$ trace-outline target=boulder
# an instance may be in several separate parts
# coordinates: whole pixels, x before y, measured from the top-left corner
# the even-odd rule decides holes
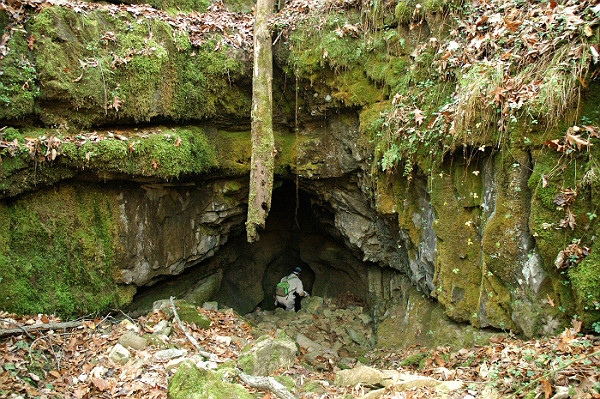
[[[286,337],[282,337],[275,339],[270,336],[266,335],[258,339],[253,346],[248,346],[243,349],[238,362],[238,366],[247,374],[259,376],[262,375],[267,375],[282,368],[287,369],[294,364],[297,350],[295,342]]]
[[[169,324],[166,320],[161,320],[160,322],[156,324],[153,328],[153,334],[157,336],[163,335],[168,337],[171,333],[172,330]]]
[[[218,302],[210,301],[212,302],[205,302],[202,304],[202,308],[205,310],[210,311],[218,311]]]
[[[205,329],[209,328],[211,324],[211,320],[207,316],[200,312],[198,310],[195,306],[188,304],[183,304],[181,305],[177,305],[178,309],[178,313],[181,320],[191,324],[195,324],[198,328]]]
[[[154,355],[154,359],[161,361],[169,360],[182,357],[187,355],[188,351],[185,349],[166,349],[156,352]]]
[[[360,383],[366,385],[384,385],[385,374],[379,370],[371,367],[361,365],[352,369],[338,371],[335,376],[334,383],[340,386],[354,386]]]
[[[199,328],[205,329],[210,327],[211,321],[208,317],[198,310],[198,308],[194,305],[182,300],[178,300],[174,302],[179,316],[181,320],[191,324],[193,323]],[[162,311],[169,316],[173,316],[172,308],[169,300],[158,300],[153,303],[153,309]]]
[[[218,272],[201,280],[189,289],[183,297],[182,299],[192,304],[202,306],[207,301],[211,299],[216,293],[220,287],[224,271],[220,270]]]
[[[127,348],[131,348],[135,350],[143,350],[147,347],[147,343],[146,339],[132,332],[130,332],[125,334],[119,338],[118,343]]]
[[[217,374],[211,371],[199,368],[190,362],[183,362],[174,376],[170,379],[168,387],[168,395],[169,399],[253,399],[252,395],[241,385],[224,382]]]
[[[337,351],[320,344],[312,340],[302,333],[298,333],[296,336],[296,341],[299,346],[307,350],[307,358],[312,361],[315,357],[321,356],[326,358],[337,359],[339,358]]]
[[[321,312],[323,306],[324,300],[322,297],[314,296],[310,296],[303,299],[301,303],[303,308],[300,310],[316,315]]]
[[[182,357],[178,357],[178,358],[171,359],[165,366],[165,370],[168,372],[172,373],[177,371],[184,362],[188,362],[194,365],[196,365],[194,361],[190,359]]]
[[[129,350],[119,343],[117,343],[111,350],[108,355],[109,359],[115,363],[126,364],[130,359],[130,354]]]
[[[127,319],[122,320],[119,325],[124,328],[126,329],[137,333],[139,330],[138,326],[133,323],[129,320]]]

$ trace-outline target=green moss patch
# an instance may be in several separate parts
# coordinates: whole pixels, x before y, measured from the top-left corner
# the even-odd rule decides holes
[[[1,244],[0,255],[0,308],[19,313],[56,312],[63,315],[73,315],[81,312],[88,313],[121,306],[129,295],[114,283],[114,274],[117,266],[113,262],[116,236],[113,221],[116,217],[116,204],[93,189],[76,186],[68,188],[58,187],[52,190],[43,191],[0,206],[0,240]]]
[[[88,133],[68,136],[62,135],[61,130],[33,129],[20,130],[9,128],[4,133],[5,139],[17,140],[18,146],[11,154],[10,149],[3,149],[0,153],[0,189],[4,196],[12,196],[29,189],[38,184],[48,185],[69,177],[84,169],[136,176],[152,176],[167,180],[176,179],[185,175],[202,174],[218,166],[216,150],[221,142],[227,141],[219,135],[208,137],[202,129],[192,126],[180,128],[155,127],[144,130],[127,130],[116,136],[112,132]],[[53,160],[44,157],[48,152],[48,140],[50,136],[58,138],[61,143],[54,148],[57,152],[57,157]],[[37,140],[35,146],[37,152],[31,156],[25,137]],[[226,157],[230,154],[224,154],[222,162],[226,163]]]
[[[126,12],[113,17],[108,11],[99,9],[81,15],[68,8],[50,7],[40,12],[31,25],[31,31],[37,39],[33,48],[39,79],[44,82],[40,97],[45,106],[40,109],[44,123],[65,126],[86,127],[118,120],[139,122],[148,121],[155,117],[168,118],[178,121],[200,119],[225,114],[241,117],[248,116],[250,109],[250,98],[245,85],[240,86],[240,79],[248,72],[245,63],[227,46],[218,48],[220,36],[216,35],[199,48],[192,48],[187,32],[174,30],[170,25],[160,19],[138,19]]]
[[[172,399],[202,399],[206,398],[223,399],[233,398],[244,399],[252,399],[253,397],[244,387],[238,384],[233,384],[222,381],[217,374],[209,370],[200,369],[190,362],[184,362],[174,376],[170,379],[168,387],[168,397]]]
[[[0,69],[2,72],[0,75],[0,119],[12,120],[21,119],[33,113],[35,101],[40,92],[37,80],[37,71],[35,65],[31,60],[29,55],[30,51],[27,43],[29,35],[25,32],[17,30],[7,44],[10,51],[5,57],[0,60]]]

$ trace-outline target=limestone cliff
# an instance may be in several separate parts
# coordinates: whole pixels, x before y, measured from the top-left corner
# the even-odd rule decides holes
[[[553,13],[571,12],[571,20],[547,19],[557,29],[555,46],[537,58],[522,50],[538,70],[527,69],[527,63],[499,65],[507,55],[491,47],[485,33],[501,35],[527,28],[523,21],[499,33],[493,25],[498,11],[445,0],[420,3],[402,0],[368,5],[341,1],[284,4],[272,24],[275,41],[274,112],[277,184],[299,178],[299,189],[319,227],[292,247],[315,274],[316,294],[339,294],[343,290],[324,282],[334,269],[340,281],[370,305],[384,332],[394,331],[392,316],[409,315],[410,306],[438,306],[450,319],[480,327],[515,330],[526,335],[550,333],[577,314],[590,330],[600,323],[600,294],[597,231],[598,166],[596,160],[599,117],[593,55],[596,26],[587,3],[540,12],[533,1],[528,10],[546,18]],[[0,11],[0,28],[4,28],[0,64],[0,139],[0,308],[22,312],[88,312],[128,304],[137,288],[201,264],[200,279],[225,268],[221,292],[241,290],[235,270],[260,270],[252,284],[257,289],[240,299],[239,308],[249,311],[269,297],[260,280],[272,259],[237,244],[238,251],[252,251],[254,262],[240,262],[225,245],[243,232],[250,156],[250,15],[236,14],[214,5],[204,14],[173,11],[177,4],[152,4],[169,12],[148,7],[75,3],[37,8],[36,4]],[[406,278],[426,297],[416,301]],[[193,4],[178,9],[204,11],[207,4]],[[469,53],[468,46],[481,37],[483,41]],[[469,21],[483,34],[470,32]],[[229,5],[235,12],[248,7]]]

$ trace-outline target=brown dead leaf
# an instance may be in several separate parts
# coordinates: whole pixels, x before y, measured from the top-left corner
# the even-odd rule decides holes
[[[565,218],[560,221],[559,223],[559,227],[564,228],[568,227],[572,230],[574,230],[576,226],[577,225],[575,216],[570,209],[571,208],[567,208]]]
[[[155,170],[158,169],[159,165],[159,164],[156,158],[154,158],[151,164],[151,165]]]
[[[549,294],[547,294],[547,302],[550,306],[554,308],[555,307],[555,303],[553,299],[551,298]]]
[[[518,20],[511,20],[505,19],[504,22],[505,25],[507,30],[511,32],[516,32],[521,24],[522,24],[522,21]]]
[[[129,142],[128,148],[130,153],[133,153],[135,150],[135,142],[131,141],[132,142]]]
[[[88,393],[89,392],[89,388],[85,387],[79,387],[75,389],[74,388],[73,395],[74,395],[76,399],[83,399]]]
[[[421,125],[423,122],[425,118],[423,111],[417,108],[416,107],[414,111],[415,123],[416,121],[417,125]]]
[[[549,399],[551,396],[553,392],[553,390],[552,386],[548,380],[544,378],[544,379],[541,380],[542,385],[542,389],[544,393],[545,397],[545,399]]]
[[[593,145],[592,143],[587,140],[583,139],[582,139],[580,135],[576,135],[575,133],[580,131],[581,129],[577,126],[573,126],[568,129],[568,130],[565,137],[568,143],[572,145],[577,147],[578,151],[582,149],[582,147],[589,147]]]
[[[178,137],[174,144],[174,146],[179,147],[181,145],[182,141],[181,137]]]
[[[444,367],[446,363],[445,362],[443,358],[438,354],[436,353],[434,356],[434,360],[435,364],[441,367]]]
[[[36,39],[35,35],[31,34],[28,39],[28,48],[31,50],[33,50],[34,42],[35,44]]]
[[[94,330],[96,327],[95,323],[92,321],[83,321],[82,324],[82,326],[84,326],[92,330]]]
[[[109,390],[111,387],[109,383],[105,380],[101,378],[93,377],[92,378],[92,382],[95,387],[99,390],[104,392],[105,391]]]
[[[115,96],[111,104],[109,104],[109,108],[113,108],[116,112],[118,112],[123,102],[118,96]]]
[[[581,320],[574,318],[572,320],[572,325],[575,332],[580,333],[582,329],[583,323]]]
[[[56,370],[52,370],[48,372],[50,373],[49,374],[54,377],[58,379],[61,378],[61,374],[57,371]]]
[[[548,140],[543,144],[545,145],[555,149],[559,152],[565,152],[566,150],[566,146],[561,144],[559,139],[555,139],[553,140]]]
[[[584,128],[585,129],[587,133],[589,133],[591,137],[600,138],[600,136],[599,131],[597,126],[585,125]]]

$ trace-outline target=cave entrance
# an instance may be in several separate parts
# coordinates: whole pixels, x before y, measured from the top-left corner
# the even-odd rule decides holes
[[[294,182],[284,181],[273,191],[272,208],[267,219],[265,229],[261,232],[259,241],[252,244],[247,243],[244,229],[231,237],[212,258],[190,268],[181,275],[164,280],[150,287],[142,289],[134,300],[135,308],[151,306],[152,301],[174,295],[200,305],[207,300],[218,301],[220,305],[230,306],[241,314],[249,313],[257,307],[269,310],[274,309],[273,297],[276,285],[282,277],[289,274],[298,266],[304,269],[301,277],[305,290],[314,295],[362,304],[366,304],[368,296],[368,270],[372,265],[361,260],[343,245],[341,238],[334,236],[333,212],[321,201],[307,191],[298,190],[298,209],[296,213],[296,188]]]

